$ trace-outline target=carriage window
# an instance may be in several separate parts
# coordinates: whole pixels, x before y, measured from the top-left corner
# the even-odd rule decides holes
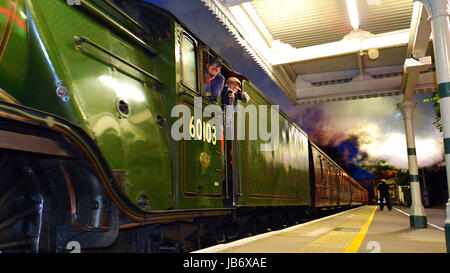
[[[321,176],[322,182],[324,179],[324,174],[322,160],[319,155],[320,164]]]
[[[331,187],[332,179],[332,174],[329,162],[328,164],[328,169],[327,173],[328,173],[327,179],[327,183],[329,187]]]
[[[196,56],[195,45],[193,41],[186,36],[184,34],[182,38],[181,51],[181,63],[182,69],[181,78],[182,84],[193,91],[197,91],[197,61]]]

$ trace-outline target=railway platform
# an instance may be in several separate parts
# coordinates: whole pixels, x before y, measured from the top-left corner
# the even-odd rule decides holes
[[[395,207],[390,211],[380,211],[378,206],[363,206],[281,230],[270,232],[228,243],[214,246],[196,251],[195,253],[445,253],[446,249],[444,228],[445,214],[445,209],[431,209],[425,211],[433,216],[429,218],[428,228],[410,228],[408,208],[402,207]]]

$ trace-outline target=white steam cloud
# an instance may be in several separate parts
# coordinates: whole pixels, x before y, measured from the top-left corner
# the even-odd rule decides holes
[[[358,142],[360,151],[367,153],[369,161],[375,161],[384,160],[398,168],[404,169],[408,169],[408,164],[406,140],[404,133],[394,132],[383,133],[382,129],[377,125],[372,123],[355,130],[348,131],[353,135],[358,136]],[[442,140],[433,136],[426,137],[418,135],[415,139],[418,164],[421,167],[432,165],[443,160],[443,149]]]
[[[376,163],[382,159],[398,168],[407,169],[408,163],[406,141],[403,118],[400,112],[396,107],[396,103],[401,102],[402,97],[386,97],[380,98],[305,106],[291,114],[298,123],[308,132],[313,141],[322,146],[336,146],[343,141],[352,138],[356,138],[359,147],[359,152],[368,154],[366,161]],[[418,104],[414,114],[415,139],[418,163],[419,167],[429,166],[441,162],[444,157],[442,134],[437,131],[433,124],[434,115],[432,105],[421,102],[430,95],[415,96]],[[361,159],[360,154],[356,159]]]

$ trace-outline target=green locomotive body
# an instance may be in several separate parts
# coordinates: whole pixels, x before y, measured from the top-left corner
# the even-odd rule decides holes
[[[273,151],[262,151],[260,147],[265,142],[261,140],[238,141],[238,170],[240,174],[238,187],[240,188],[242,195],[239,202],[240,205],[249,206],[282,206],[286,205],[307,206],[311,206],[310,193],[310,181],[308,147],[308,136],[295,125],[280,111],[279,122],[279,145],[277,149]],[[262,95],[262,94],[252,83],[245,81],[242,88],[251,96],[250,104],[271,106],[270,101]],[[251,128],[247,121],[246,128]],[[250,139],[247,134],[246,139]],[[258,112],[259,115],[264,113]]]
[[[66,234],[73,234],[81,222],[86,233],[104,228],[104,236],[114,240],[120,229],[163,223],[194,220],[203,217],[224,217],[233,213],[237,208],[341,206],[364,204],[364,190],[345,173],[346,181],[336,178],[337,183],[350,183],[359,197],[326,195],[320,204],[315,197],[320,190],[311,145],[306,134],[295,125],[280,111],[279,147],[273,151],[261,151],[260,147],[264,140],[220,140],[218,128],[205,128],[211,117],[194,117],[195,97],[202,97],[202,112],[208,106],[217,104],[202,95],[203,63],[210,57],[219,57],[172,15],[157,7],[137,1],[111,0],[81,0],[79,5],[70,5],[64,0],[0,0],[0,102],[0,118],[5,122],[1,132],[19,132],[25,141],[40,136],[23,151],[42,166],[44,161],[60,166],[40,182],[41,187],[61,187],[61,198],[53,202],[72,212],[56,221]],[[198,123],[202,133],[197,140],[174,140],[171,136],[171,128],[179,117],[172,116],[172,109],[177,105],[185,105],[192,111],[191,121],[195,129]],[[224,62],[223,74],[238,77],[243,81],[243,90],[251,96],[249,104],[257,106],[272,104],[251,82],[234,71]],[[5,153],[21,151],[21,146],[6,139],[0,146]],[[48,249],[63,249],[67,235],[54,239]],[[71,173],[67,174],[63,163],[72,159],[82,160],[78,167],[71,165]],[[96,214],[84,207],[94,202],[95,211],[102,210],[100,199],[110,208]],[[45,144],[50,142],[58,148],[47,152]],[[342,202],[326,203],[327,196],[331,196]],[[101,244],[92,243],[89,247],[105,247],[106,241]],[[228,149],[233,154],[232,163],[227,153]],[[21,129],[34,126],[30,132]],[[339,168],[340,178],[345,176]]]
[[[158,51],[149,45],[151,41],[160,37],[153,37],[148,33],[141,34],[146,40],[137,37],[135,33],[144,31],[130,18],[107,2],[101,1],[82,1],[81,6],[70,6],[64,1],[3,1],[5,7],[16,5],[23,7],[15,14],[25,14],[27,18],[25,32],[11,35],[11,43],[6,44],[5,59],[1,64],[1,70],[12,70],[8,58],[25,57],[19,65],[21,69],[13,77],[5,73],[1,73],[2,88],[24,105],[59,116],[84,129],[97,143],[112,170],[118,174],[123,191],[134,204],[147,197],[148,204],[142,203],[140,209],[149,210],[158,210],[174,208],[173,175],[167,126],[160,126],[158,119],[168,119],[168,109],[176,103],[175,80],[175,41],[174,37],[175,21],[169,17],[160,15],[154,19],[166,24],[167,31],[172,32],[157,45]],[[122,103],[126,107],[125,112],[120,109]]]

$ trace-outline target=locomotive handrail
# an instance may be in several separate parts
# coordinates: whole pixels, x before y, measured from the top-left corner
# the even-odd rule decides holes
[[[109,1],[111,0],[103,0],[104,4],[105,3],[119,13],[129,21],[135,26],[139,28],[141,30],[145,32],[148,32],[141,24],[136,21],[123,11],[114,4]]]
[[[137,43],[144,48],[154,55],[158,55],[159,57],[159,53],[152,47],[147,43],[138,37],[121,25],[119,24],[108,16],[106,15],[96,7],[84,0],[81,0],[81,5],[79,6],[88,12],[98,17],[115,29],[132,40]]]
[[[161,84],[163,84],[163,82],[155,76],[141,68],[128,61],[121,57],[113,53],[96,43],[90,40],[89,38],[85,37],[80,37],[74,36],[76,46],[82,49],[81,46],[84,42],[94,47],[108,55],[118,60],[131,67],[147,76]]]

